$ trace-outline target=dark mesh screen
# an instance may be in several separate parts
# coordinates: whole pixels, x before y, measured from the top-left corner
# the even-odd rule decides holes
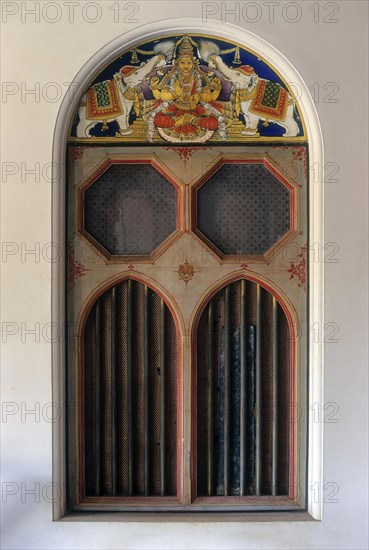
[[[229,285],[228,315],[224,287],[215,295],[206,307],[199,321],[197,359],[197,496],[278,495],[287,495],[289,490],[290,362],[290,337],[287,319],[280,305],[276,304],[276,314],[273,318],[273,297],[269,292],[250,281],[237,281]],[[230,349],[230,392],[227,399],[225,386],[227,345]],[[209,371],[214,373],[214,382],[211,389],[213,397],[213,408],[209,409]],[[229,441],[225,439],[226,407],[229,411]],[[277,407],[273,407],[273,387],[277,389],[275,394]],[[227,314],[230,322],[229,332],[225,331]],[[260,345],[260,364],[257,359],[256,347]],[[229,457],[228,472],[224,464],[227,452]],[[260,397],[260,405],[257,409],[256,397],[258,389]],[[258,486],[256,480],[257,463],[260,470]],[[209,307],[213,308],[213,317],[209,317]],[[241,431],[241,415],[244,423]],[[257,389],[258,378],[261,385]],[[273,439],[273,429],[277,436]],[[273,444],[277,450],[273,454]]]
[[[177,336],[173,318],[168,308],[154,291],[135,281],[124,281],[104,293],[93,306],[87,319],[84,337],[84,414],[85,492],[87,496],[164,496],[177,494]],[[148,378],[148,393],[145,392],[145,365]],[[145,406],[147,406],[148,422],[145,424]],[[165,408],[161,407],[162,395],[165,401]],[[149,465],[145,473],[145,456]],[[145,303],[145,291],[149,295]],[[144,443],[148,435],[148,446]],[[164,350],[161,342],[165,342]]]
[[[279,406],[278,414],[280,419],[278,432],[277,445],[279,460],[277,477],[281,494],[288,494],[289,490],[289,466],[288,459],[290,447],[289,433],[290,417],[290,397],[289,393],[290,389],[290,339],[291,337],[287,320],[285,315],[281,308],[279,308],[278,315],[279,332],[280,336],[279,343],[279,378],[285,382],[278,385],[277,399]]]
[[[265,253],[290,227],[290,195],[288,189],[262,164],[224,164],[197,192],[197,227],[222,253],[227,254],[259,255]]]
[[[260,490],[262,494],[271,494],[272,486],[272,446],[273,442],[272,438],[273,402],[272,386],[273,366],[273,331],[272,295],[264,289],[261,289],[261,306],[260,310],[261,316],[261,351],[260,382],[262,387],[260,409],[261,435],[261,447],[260,451],[263,458],[261,462]]]
[[[156,170],[150,164],[114,164],[105,172],[85,191],[84,210],[84,229],[112,255],[148,255],[176,229],[176,218],[177,190]]]

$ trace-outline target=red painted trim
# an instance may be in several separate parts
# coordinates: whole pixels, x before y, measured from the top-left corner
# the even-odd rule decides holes
[[[80,500],[85,498],[85,448],[84,444],[85,428],[85,415],[84,390],[83,392],[84,384],[84,339],[77,336],[76,340],[79,350],[76,351],[78,360],[82,366],[83,367],[78,369],[78,381],[79,385],[78,389],[79,403],[79,407],[75,410],[75,414],[80,414],[79,422],[75,422],[75,429],[81,426],[78,436],[79,438],[79,445],[80,463],[79,472],[77,473],[79,497]]]
[[[190,230],[199,240],[213,252],[219,256],[222,261],[227,261],[230,256],[230,261],[234,263],[234,254],[223,254],[201,231],[197,226],[197,192],[223,165],[230,164],[262,164],[288,189],[290,196],[290,206],[289,210],[290,216],[290,226],[288,231],[263,254],[256,258],[263,258],[267,256],[297,229],[297,223],[295,214],[297,206],[297,200],[296,187],[289,182],[266,158],[253,158],[249,159],[245,158],[227,158],[226,156],[220,160],[190,188],[190,194],[191,212],[190,221],[191,225]]]
[[[191,339],[193,343],[192,350],[192,370],[193,374],[192,383],[192,407],[193,413],[191,421],[193,438],[192,439],[193,456],[192,471],[193,471],[192,482],[193,499],[197,499],[197,473],[196,469],[197,459],[197,375],[197,342],[198,324],[205,307],[213,296],[222,289],[233,282],[244,279],[257,283],[273,295],[281,306],[286,316],[288,322],[290,333],[290,427],[289,466],[289,487],[290,489],[288,497],[291,501],[295,499],[295,438],[296,422],[293,421],[295,392],[295,347],[297,334],[296,333],[294,319],[289,306],[282,293],[278,291],[267,283],[256,276],[248,274],[238,274],[224,280],[201,299],[196,308],[196,313],[192,323]],[[223,497],[211,497],[216,499],[217,504]]]
[[[191,412],[192,410],[191,419],[191,439],[192,463],[190,466],[192,472],[191,483],[191,488],[190,503],[193,503],[197,497],[197,348],[198,320],[200,319],[201,315],[200,315],[197,321],[193,335],[191,339],[193,343],[191,355],[192,355],[191,366],[192,375],[191,382]]]
[[[80,189],[80,198],[84,199],[84,192],[111,166],[117,164],[149,164],[155,169],[170,183],[176,188],[177,192],[177,229],[180,229],[181,225],[181,218],[180,205],[181,207],[180,192],[181,188],[180,184],[176,181],[168,174],[166,172],[154,158],[140,159],[118,159],[109,157],[103,165],[97,170],[99,171],[93,173]],[[84,221],[81,215],[82,224],[80,230],[84,229]],[[80,200],[80,206],[83,210],[83,200]]]
[[[75,422],[76,429],[79,429],[79,478],[78,482],[79,488],[80,502],[86,499],[85,494],[85,471],[84,424],[84,344],[83,346],[86,322],[93,306],[100,297],[111,288],[127,279],[131,279],[144,284],[160,296],[168,307],[172,315],[176,327],[177,347],[177,453],[177,492],[176,501],[180,501],[182,497],[181,490],[182,462],[182,404],[181,393],[183,381],[182,350],[181,346],[182,344],[181,332],[178,317],[176,312],[169,300],[168,296],[158,289],[153,281],[148,282],[147,280],[134,273],[129,273],[125,275],[107,283],[96,292],[92,294],[86,304],[82,307],[84,310],[78,324],[76,341],[80,343],[80,351],[76,351],[78,359],[79,399],[80,422],[78,426]],[[149,497],[158,499],[161,503],[165,502],[165,497]],[[133,497],[137,499],[141,501],[141,497]],[[114,497],[116,501],[121,497]]]
[[[254,158],[234,157],[228,159],[226,155],[215,164],[215,165],[211,167],[209,171],[204,174],[196,183],[192,188],[197,190],[200,187],[214,175],[223,165],[230,164],[262,164],[286,187],[290,190],[294,190],[295,188],[278,170],[274,165],[269,162],[267,158],[263,157],[258,158]]]
[[[153,261],[167,250],[170,245],[182,235],[183,231],[181,230],[182,222],[185,217],[181,197],[182,186],[173,178],[160,165],[155,158],[137,159],[124,159],[108,157],[96,172],[90,175],[88,179],[78,190],[78,216],[77,225],[79,233],[92,245],[103,258],[109,262],[113,262],[121,260],[125,258],[132,258],[133,254],[111,254],[106,250],[104,246],[85,230],[85,192],[92,184],[96,182],[101,175],[108,170],[109,167],[115,164],[149,164],[163,176],[177,191],[176,222],[176,229],[157,247],[149,254],[145,255],[139,255],[134,261]],[[156,252],[160,250],[159,254]]]

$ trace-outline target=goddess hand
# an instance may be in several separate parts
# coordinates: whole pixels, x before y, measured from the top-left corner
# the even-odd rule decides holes
[[[221,87],[221,82],[219,78],[217,77],[215,77],[212,81],[213,86],[214,90],[220,90],[222,86]]]
[[[150,81],[150,87],[152,88],[156,88],[159,82],[159,78],[157,76],[153,76]]]

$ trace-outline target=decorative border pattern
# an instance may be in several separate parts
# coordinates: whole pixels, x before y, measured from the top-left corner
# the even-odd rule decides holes
[[[301,247],[301,251],[297,256],[301,259],[296,263],[291,263],[291,267],[287,271],[291,274],[289,278],[291,280],[296,277],[299,281],[298,286],[303,288],[306,294],[307,290],[307,244]]]
[[[70,243],[68,246],[68,289],[70,292],[75,285],[76,280],[85,275],[89,270],[89,269],[85,267],[79,262],[76,259],[75,261],[74,252],[72,247]]]
[[[209,147],[192,147],[182,146],[184,147],[178,146],[169,146],[171,147],[166,147],[163,149],[168,150],[172,150],[177,153],[180,159],[184,164],[186,166],[187,162],[191,159],[192,155],[198,150],[202,150],[209,149]]]

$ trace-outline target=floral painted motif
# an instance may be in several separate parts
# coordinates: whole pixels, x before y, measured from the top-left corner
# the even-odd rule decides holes
[[[289,278],[292,279],[296,277],[300,280],[299,281],[298,286],[303,288],[306,293],[307,289],[307,261],[306,257],[307,253],[307,246],[306,244],[301,248],[301,252],[297,255],[300,259],[298,263],[291,263],[291,267],[287,271],[291,274]]]
[[[186,165],[187,163],[191,158],[194,153],[200,149],[202,150],[209,149],[209,147],[184,147],[186,146],[180,147],[173,146],[171,147],[165,147],[166,150],[171,150],[177,153],[181,161]]]
[[[178,270],[179,278],[179,279],[184,281],[186,284],[186,287],[188,283],[192,278],[195,272],[193,266],[192,266],[188,263],[186,258],[185,263],[180,265]]]
[[[282,150],[290,150],[292,153],[292,164],[294,161],[298,162],[302,161],[303,165],[304,176],[307,177],[307,173],[308,169],[307,164],[307,150],[305,147],[299,146],[291,147],[287,145],[277,145],[279,146],[272,145],[272,148],[276,148]]]
[[[77,146],[73,147],[69,147],[69,160],[72,161],[76,161],[81,159],[83,155],[85,149],[96,149],[96,147],[92,146]]]
[[[75,281],[86,274],[89,270],[85,267],[79,262],[75,259],[73,249],[70,244],[68,247],[68,287],[70,291],[75,285]]]
[[[292,154],[293,156],[293,160],[300,161],[302,160],[303,164],[304,174],[306,178],[307,176],[307,152],[305,147],[295,147],[297,148],[293,148]]]

